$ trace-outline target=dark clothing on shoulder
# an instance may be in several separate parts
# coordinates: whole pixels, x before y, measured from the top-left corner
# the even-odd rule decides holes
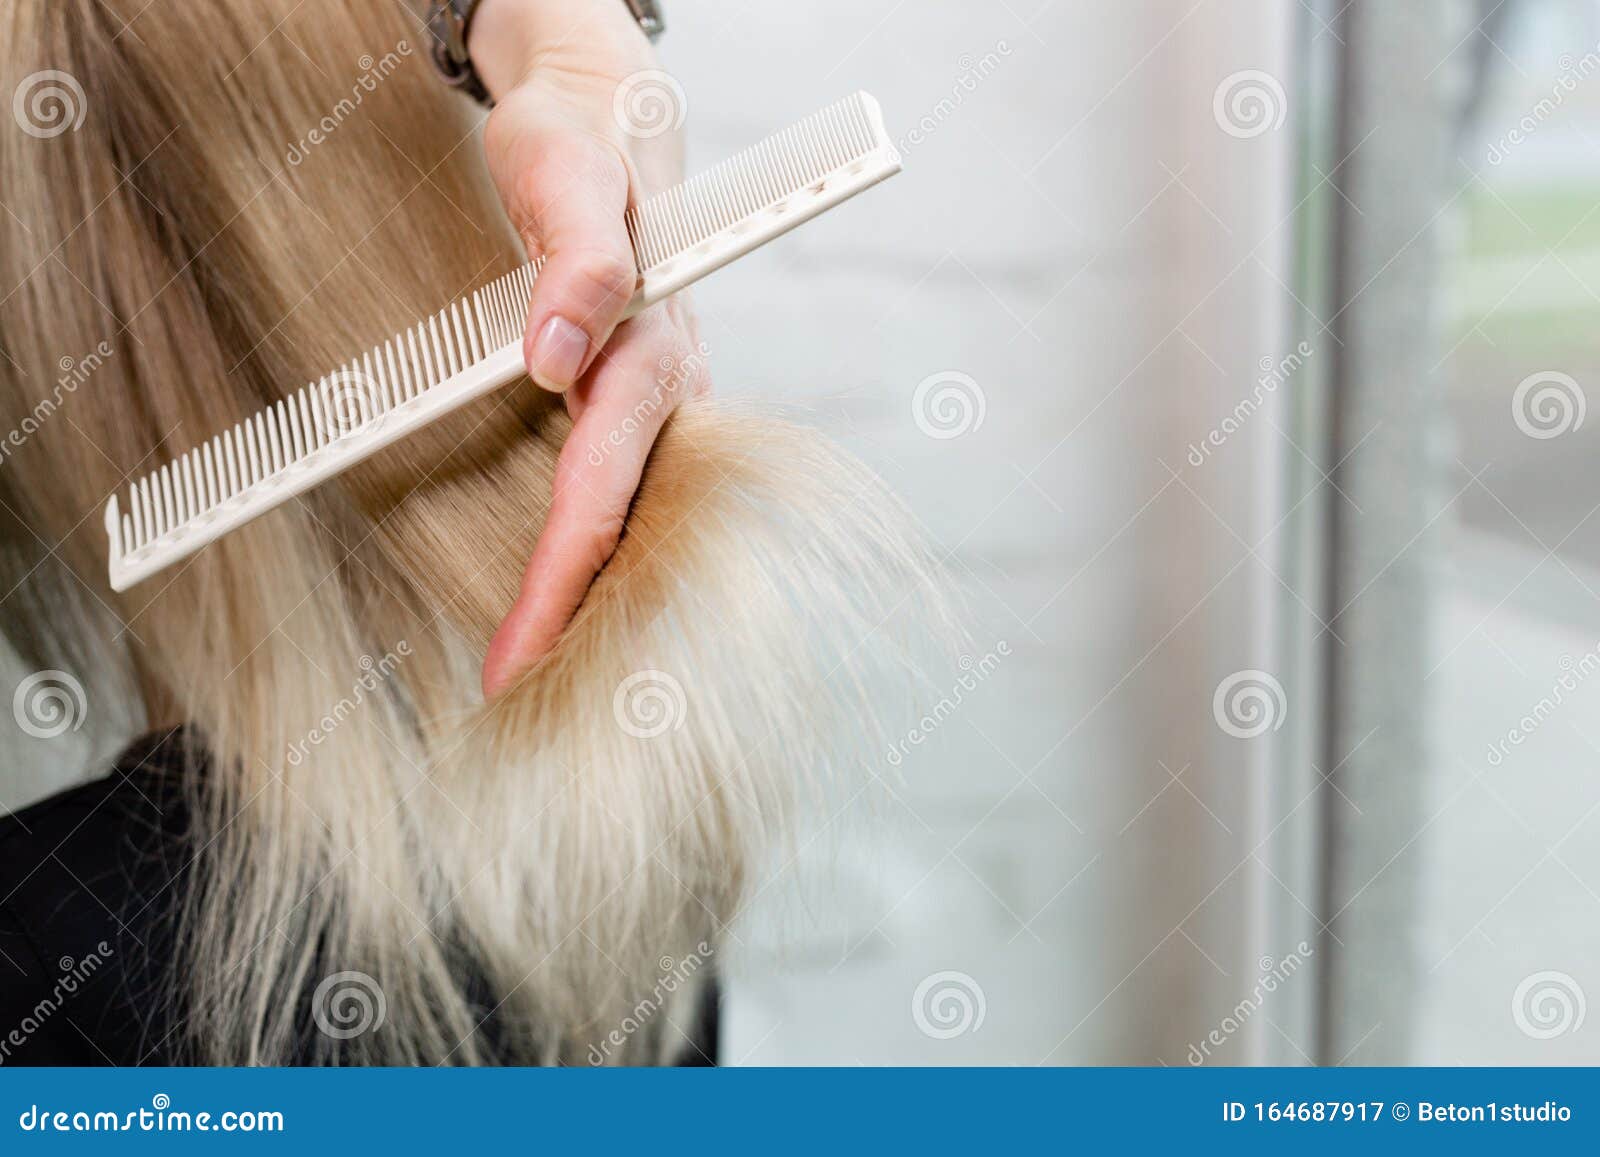
[[[183,1065],[184,984],[176,922],[194,855],[183,783],[184,762],[195,758],[188,732],[181,729],[144,737],[123,752],[107,776],[68,790],[0,820],[0,1065]],[[707,996],[684,1064],[716,1063],[717,994],[713,985]],[[484,1025],[487,1039],[494,1040],[494,1025]]]
[[[122,754],[109,774],[0,819],[0,1061],[10,1064],[171,1064],[177,1037],[169,993],[176,944],[173,922],[187,860],[187,814],[181,787],[184,733],[180,730],[141,739]]]

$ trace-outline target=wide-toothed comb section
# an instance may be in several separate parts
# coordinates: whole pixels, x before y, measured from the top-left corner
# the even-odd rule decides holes
[[[645,271],[688,251],[745,220],[779,206],[787,198],[883,146],[863,94],[857,93],[824,109],[750,149],[639,205],[627,215],[638,267]]]

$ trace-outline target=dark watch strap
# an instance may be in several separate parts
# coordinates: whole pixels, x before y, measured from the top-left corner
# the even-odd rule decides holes
[[[665,30],[665,23],[656,0],[625,0],[630,11],[648,38],[654,42]]]
[[[427,23],[433,39],[431,58],[441,78],[449,85],[460,89],[475,100],[486,105],[493,102],[473,66],[467,50],[467,42],[473,17],[480,0],[438,0],[430,10]]]
[[[472,63],[467,47],[471,23],[481,0],[437,0],[429,11],[427,25],[433,39],[431,58],[442,79],[484,105],[492,105],[493,101]],[[647,37],[653,41],[665,31],[665,24],[657,0],[623,0]]]

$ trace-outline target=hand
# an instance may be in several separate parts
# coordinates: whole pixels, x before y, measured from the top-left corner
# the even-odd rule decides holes
[[[681,141],[675,131],[653,132],[660,124],[631,125],[616,110],[627,107],[624,86],[653,82],[638,75],[658,68],[649,44],[620,0],[481,0],[468,45],[476,69],[496,101],[485,135],[489,168],[511,219],[532,258],[546,258],[533,293],[524,339],[524,356],[532,379],[545,389],[563,393],[574,425],[558,461],[549,515],[524,575],[520,594],[490,643],[482,674],[485,694],[492,698],[512,685],[552,649],[616,546],[651,447],[670,413],[685,397],[708,388],[694,322],[682,294],[618,325],[638,277],[623,215],[630,205],[681,178]],[[681,120],[681,109],[657,107],[672,121]]]

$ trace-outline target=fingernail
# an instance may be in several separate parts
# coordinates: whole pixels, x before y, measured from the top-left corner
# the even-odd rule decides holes
[[[538,384],[547,389],[561,391],[570,387],[577,378],[588,350],[588,338],[581,329],[560,316],[551,316],[540,330],[533,345],[531,364],[532,374]]]

